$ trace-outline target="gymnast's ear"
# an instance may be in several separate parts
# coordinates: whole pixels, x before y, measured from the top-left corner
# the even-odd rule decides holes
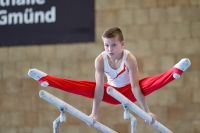
[[[120,43],[122,47],[124,46],[125,42],[123,41],[120,42]]]

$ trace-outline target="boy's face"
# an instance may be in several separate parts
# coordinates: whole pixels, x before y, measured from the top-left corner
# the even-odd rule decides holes
[[[124,41],[122,41],[120,42],[118,38],[119,37],[108,38],[104,38],[104,37],[102,38],[104,43],[104,48],[108,55],[111,59],[117,59],[121,56],[122,48],[124,44]]]

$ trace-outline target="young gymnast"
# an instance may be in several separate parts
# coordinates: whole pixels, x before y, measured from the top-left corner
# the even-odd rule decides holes
[[[151,76],[140,80],[138,78],[138,69],[137,62],[135,57],[132,53],[127,50],[123,49],[124,43],[123,35],[121,31],[118,27],[110,27],[103,32],[102,38],[104,45],[105,51],[99,54],[95,60],[95,81],[97,82],[82,80],[71,80],[63,78],[56,77],[45,73],[39,70],[35,69],[31,69],[28,71],[28,75],[40,83],[44,87],[50,86],[51,87],[60,89],[67,92],[79,95],[93,99],[93,105],[92,112],[90,116],[93,120],[93,124],[88,124],[92,126],[97,120],[98,111],[101,101],[103,101],[112,104],[120,104],[118,101],[106,93],[107,86],[111,86],[121,93],[133,102],[138,101],[142,109],[153,118],[151,124],[155,121],[156,117],[153,113],[151,113],[145,99],[145,96],[161,88],[167,84],[175,79],[179,78],[184,71],[191,65],[190,60],[186,58],[183,59],[170,69],[163,73],[155,76]],[[108,82],[104,84],[104,73],[107,77]]]

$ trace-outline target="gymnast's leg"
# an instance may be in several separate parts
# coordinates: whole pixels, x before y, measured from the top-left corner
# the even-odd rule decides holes
[[[142,91],[145,96],[151,93],[156,90],[160,89],[161,88],[170,82],[174,80],[179,78],[182,74],[191,64],[190,60],[186,58],[183,59],[177,63],[174,67],[163,73],[158,75],[145,78],[139,81],[140,85]]]
[[[52,76],[41,71],[36,69],[30,69],[28,73],[28,75],[40,83],[42,87],[47,87],[47,86],[55,88],[71,93],[84,96],[89,98],[93,98],[94,96],[94,91],[96,84],[96,83],[92,81],[82,80],[70,80],[65,78],[61,78],[53,76]]]

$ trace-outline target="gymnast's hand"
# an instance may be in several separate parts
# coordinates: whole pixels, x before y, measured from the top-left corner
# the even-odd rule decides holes
[[[93,122],[94,123],[87,123],[87,125],[91,126],[95,126],[93,125],[95,124],[97,120],[97,116],[96,115],[92,113],[89,117],[92,118]]]
[[[156,115],[150,112],[146,113],[152,117],[152,121],[150,123],[145,120],[145,122],[152,125],[152,123],[153,125],[156,119]]]

